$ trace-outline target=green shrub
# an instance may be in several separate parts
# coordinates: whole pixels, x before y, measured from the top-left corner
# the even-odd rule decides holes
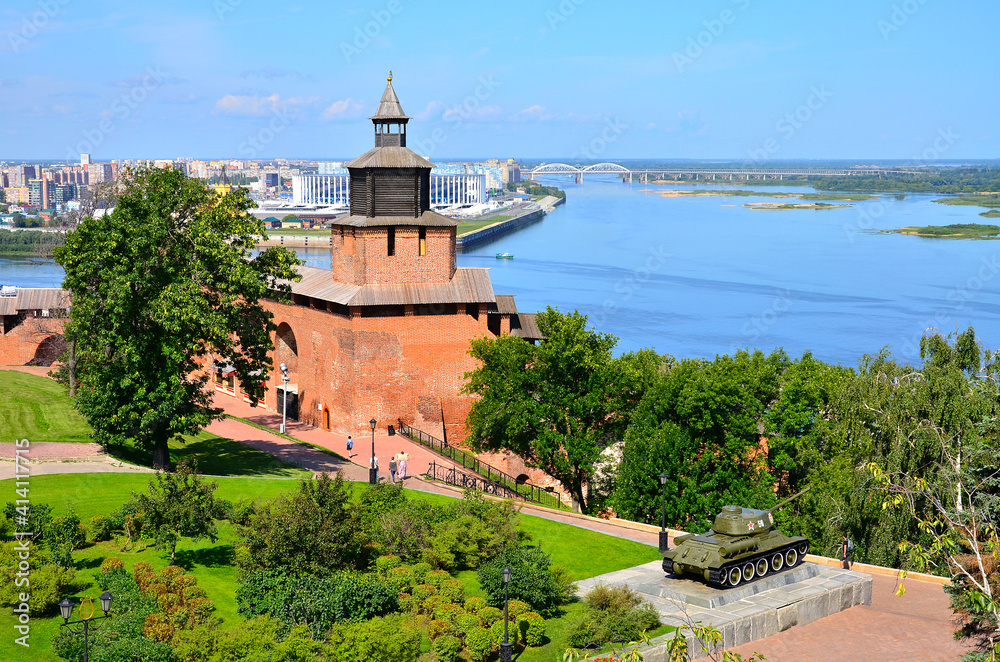
[[[102,575],[115,570],[120,570],[124,568],[124,564],[122,560],[116,557],[108,557],[101,563],[100,572]]]
[[[413,585],[412,571],[406,567],[396,567],[391,569],[386,573],[385,580],[386,584],[391,586],[400,591],[409,590]]]
[[[491,637],[495,648],[498,648],[500,644],[504,641],[504,622],[502,618],[491,626],[490,631]],[[512,618],[508,623],[507,633],[508,641],[514,644],[518,643],[519,630]]]
[[[472,629],[467,633],[465,639],[465,643],[471,658],[474,662],[484,662],[491,654],[493,650],[493,641],[489,630],[482,627]]]
[[[428,637],[432,642],[439,637],[450,632],[452,628],[450,623],[447,621],[434,619],[428,623],[427,630]]]
[[[570,627],[569,642],[574,648],[602,647],[609,643],[625,643],[638,640],[643,632],[659,626],[659,615],[650,603],[644,603],[639,595],[626,586],[610,587],[599,583],[586,597],[586,610]]]
[[[238,611],[244,618],[268,614],[288,625],[307,624],[315,637],[322,637],[333,623],[365,620],[394,612],[399,608],[398,595],[395,589],[379,582],[375,576],[344,572],[322,577],[290,577],[270,572],[256,572],[244,577],[236,591]]]
[[[451,574],[444,570],[432,570],[426,574],[426,583],[431,585],[439,589],[442,587],[443,582],[451,578]]]
[[[508,604],[508,616],[512,619],[522,614],[529,612],[530,610],[529,606],[524,602],[519,600],[510,600]]]
[[[465,600],[464,606],[466,610],[471,613],[477,613],[488,605],[484,599],[479,597],[470,597]]]
[[[545,636],[545,623],[543,618],[538,614],[534,612],[529,612],[518,616],[517,623],[520,633],[519,640],[525,643],[526,646],[535,647],[540,646],[544,640]]]
[[[450,623],[454,623],[455,619],[458,615],[466,613],[462,607],[452,603],[439,605],[434,611],[434,618],[440,620],[446,621]]]
[[[453,662],[457,659],[462,648],[462,641],[456,637],[448,635],[443,635],[434,640],[432,645],[432,649],[439,662]]]
[[[417,584],[425,584],[427,575],[431,570],[432,568],[429,564],[421,562],[422,563],[417,563],[411,566],[411,570],[413,577],[413,581]]]
[[[101,515],[96,515],[91,518],[89,526],[91,538],[95,542],[99,542],[111,540],[114,532],[111,525],[111,521],[107,516]]]
[[[412,612],[416,611],[419,606],[411,594],[403,592],[399,594],[398,598],[397,598],[400,610]]]
[[[455,630],[456,629],[463,634],[467,634],[474,629],[481,627],[482,623],[478,616],[471,613],[465,612],[456,615],[454,619]]]
[[[239,526],[249,526],[256,509],[256,503],[252,500],[244,499],[240,499],[232,506],[229,518],[232,523]]]
[[[560,565],[551,566],[550,573],[558,591],[559,600],[559,604],[565,604],[574,601],[577,587],[573,577],[564,566]]]
[[[456,604],[462,603],[465,598],[464,584],[460,580],[454,579],[449,579],[442,582],[440,593]]]
[[[499,608],[491,607],[485,607],[476,613],[485,626],[483,627],[490,627],[497,621],[503,618],[503,613]]]
[[[421,633],[401,616],[395,615],[386,617],[377,617],[365,622],[335,625],[330,631],[329,640],[334,654],[329,658],[340,662],[415,662],[420,655]]]
[[[437,588],[427,584],[419,584],[414,587],[412,594],[417,601],[422,604],[428,598],[436,594],[437,592]]]
[[[497,607],[503,606],[505,596],[505,587],[501,572],[504,567],[510,567],[513,572],[510,582],[506,587],[511,600],[519,600],[528,604],[533,610],[543,614],[551,614],[559,604],[559,589],[550,572],[550,557],[536,547],[509,547],[481,567],[477,573],[480,585],[486,593],[488,604]]]
[[[385,578],[390,570],[397,568],[401,565],[401,560],[399,556],[393,555],[385,555],[377,558],[375,562],[377,574]]]
[[[432,614],[441,606],[445,604],[449,604],[447,600],[444,596],[437,595],[433,595],[425,599],[420,608],[420,612],[428,615]]]

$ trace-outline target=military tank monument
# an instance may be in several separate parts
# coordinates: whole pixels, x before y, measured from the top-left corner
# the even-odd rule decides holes
[[[764,510],[727,506],[715,518],[712,529],[703,534],[685,534],[674,539],[675,548],[664,551],[662,566],[665,573],[677,576],[686,574],[700,576],[710,585],[720,588],[732,588],[777,573],[786,571],[798,565],[809,551],[809,540],[798,536],[788,536],[774,528],[774,511],[804,493],[800,492],[770,509]]]

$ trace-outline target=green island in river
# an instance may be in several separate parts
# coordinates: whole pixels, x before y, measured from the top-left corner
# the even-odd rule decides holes
[[[979,215],[986,218],[1000,218],[1000,209],[993,209],[980,213]]]
[[[1000,225],[967,223],[965,224],[953,224],[945,226],[914,226],[885,231],[887,233],[914,235],[924,237],[954,239],[998,239],[1000,234]]]
[[[835,205],[822,202],[806,203],[788,203],[765,202],[761,203],[749,203],[742,205],[753,210],[787,210],[802,209],[817,210],[843,208],[849,207],[849,205]]]
[[[943,204],[957,206],[977,206],[993,208],[1000,208],[1000,193],[992,192],[988,193],[973,195],[964,195],[953,197],[936,199],[932,202]]]
[[[864,201],[879,197],[878,195],[863,193],[816,192],[810,193],[780,192],[764,192],[740,189],[728,190],[712,189],[690,190],[675,190],[657,191],[653,189],[646,189],[641,192],[657,192],[662,197],[717,196],[744,197],[794,198],[806,201]],[[792,205],[787,208],[815,208],[811,205]],[[835,207],[835,205],[827,205],[824,207]]]

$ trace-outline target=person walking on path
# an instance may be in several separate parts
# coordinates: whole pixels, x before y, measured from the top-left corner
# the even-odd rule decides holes
[[[407,461],[408,457],[406,453],[399,453],[399,476],[400,482],[403,482],[406,476],[407,466]]]
[[[350,434],[347,439],[346,446],[348,454],[348,460],[353,456],[352,452],[354,443]]]
[[[379,468],[379,460],[377,456],[373,456],[371,460],[371,467],[369,468],[374,468],[376,472],[376,483],[380,480],[378,472]]]
[[[397,461],[395,455],[390,461],[389,467],[392,483],[395,485],[396,481],[397,467],[398,469]]]
[[[851,557],[854,547],[854,543],[844,533],[841,548],[841,558],[843,565],[843,569],[850,570],[851,568]]]

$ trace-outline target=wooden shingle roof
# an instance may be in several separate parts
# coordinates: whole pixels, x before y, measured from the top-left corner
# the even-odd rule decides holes
[[[301,281],[290,283],[294,294],[348,306],[359,306],[461,303],[493,303],[496,299],[486,268],[458,268],[450,282],[444,283],[413,283],[352,285],[333,281],[331,270],[314,267],[300,266],[296,269],[303,277]]]
[[[429,169],[433,168],[433,164],[406,147],[394,146],[375,147],[345,164],[345,168],[425,168]]]

